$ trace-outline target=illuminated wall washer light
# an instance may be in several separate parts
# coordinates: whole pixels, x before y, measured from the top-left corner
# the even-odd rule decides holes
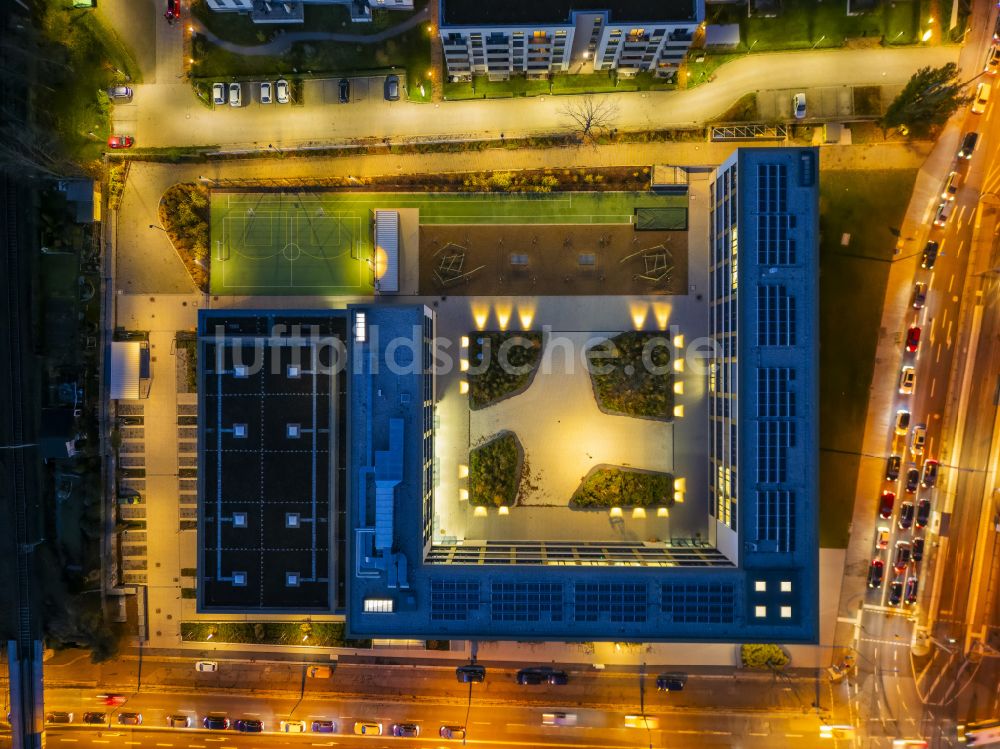
[[[465,372],[469,370],[469,360],[462,358],[464,359],[460,359],[460,371]]]
[[[684,416],[684,404],[674,405],[673,413],[674,417],[681,418]]]
[[[468,477],[469,473],[469,466],[466,464],[458,464],[458,478],[464,478]]]
[[[676,381],[673,387],[673,391],[675,394],[682,395],[684,392],[684,388],[683,381]]]
[[[468,501],[469,497],[469,493],[467,489],[463,488],[459,490],[459,499],[463,501]]]
[[[469,391],[469,385],[467,381],[461,380],[459,383],[459,388],[460,394],[467,394]]]
[[[641,507],[635,507],[632,511],[632,515],[633,519],[645,519],[646,515],[645,509]]]
[[[483,506],[477,506],[474,511],[474,517],[487,517],[487,508]]]
[[[673,363],[673,368],[675,372],[684,372],[684,358],[676,358]]]
[[[659,507],[657,510],[657,517],[669,517],[669,509],[666,507]]]
[[[460,344],[461,348],[467,349],[469,346],[469,337],[467,336],[462,336],[460,339]]]
[[[673,337],[673,345],[677,348],[682,348],[684,345],[684,334],[679,334]]]
[[[684,503],[684,492],[675,490],[674,493],[674,503]]]
[[[619,518],[623,516],[623,512],[621,507],[611,507],[609,515],[610,514],[611,517],[615,517]]]
[[[502,516],[506,516],[509,515],[509,507],[505,505],[501,506],[500,506],[498,510],[498,514]]]

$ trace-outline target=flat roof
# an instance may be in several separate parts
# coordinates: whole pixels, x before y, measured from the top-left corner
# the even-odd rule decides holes
[[[332,365],[333,339],[345,339],[346,322],[331,315],[296,316],[288,311],[275,314],[202,311],[199,321],[199,607],[204,610],[331,611],[337,599],[334,578],[335,507],[339,492],[335,475],[343,444],[344,421],[341,376]]]
[[[535,24],[556,25],[569,23],[572,12],[608,12],[609,23],[668,21],[695,21],[698,17],[698,0],[659,0],[655,4],[645,0],[507,0],[503,2],[483,2],[479,0],[441,0],[441,26],[514,26]]]

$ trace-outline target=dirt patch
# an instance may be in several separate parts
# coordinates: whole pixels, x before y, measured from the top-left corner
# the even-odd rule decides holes
[[[582,295],[683,294],[687,292],[688,268],[687,233],[682,231],[636,231],[631,225],[420,225],[420,295]]]

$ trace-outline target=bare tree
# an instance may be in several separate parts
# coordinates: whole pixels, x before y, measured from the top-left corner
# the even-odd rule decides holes
[[[581,143],[595,143],[600,136],[611,132],[614,128],[618,113],[618,104],[606,97],[596,99],[590,95],[580,97],[573,97],[568,104],[561,109],[560,113],[566,117],[570,127]]]

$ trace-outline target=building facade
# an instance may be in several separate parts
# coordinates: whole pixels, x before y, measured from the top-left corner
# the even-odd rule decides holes
[[[304,21],[304,6],[309,4],[318,5],[343,5],[350,13],[351,22],[371,22],[373,9],[413,10],[413,0],[206,0],[210,9],[219,12],[238,12],[249,13],[254,23],[300,23]]]
[[[676,72],[704,15],[704,0],[668,0],[654,4],[631,0],[560,0],[536,2],[521,0],[499,4],[477,3],[470,0],[440,0],[440,34],[448,76],[454,80],[468,80],[474,75],[485,75],[493,79],[505,79],[514,74],[542,77],[561,72],[591,72],[613,70],[624,76],[647,71],[664,78]]]

